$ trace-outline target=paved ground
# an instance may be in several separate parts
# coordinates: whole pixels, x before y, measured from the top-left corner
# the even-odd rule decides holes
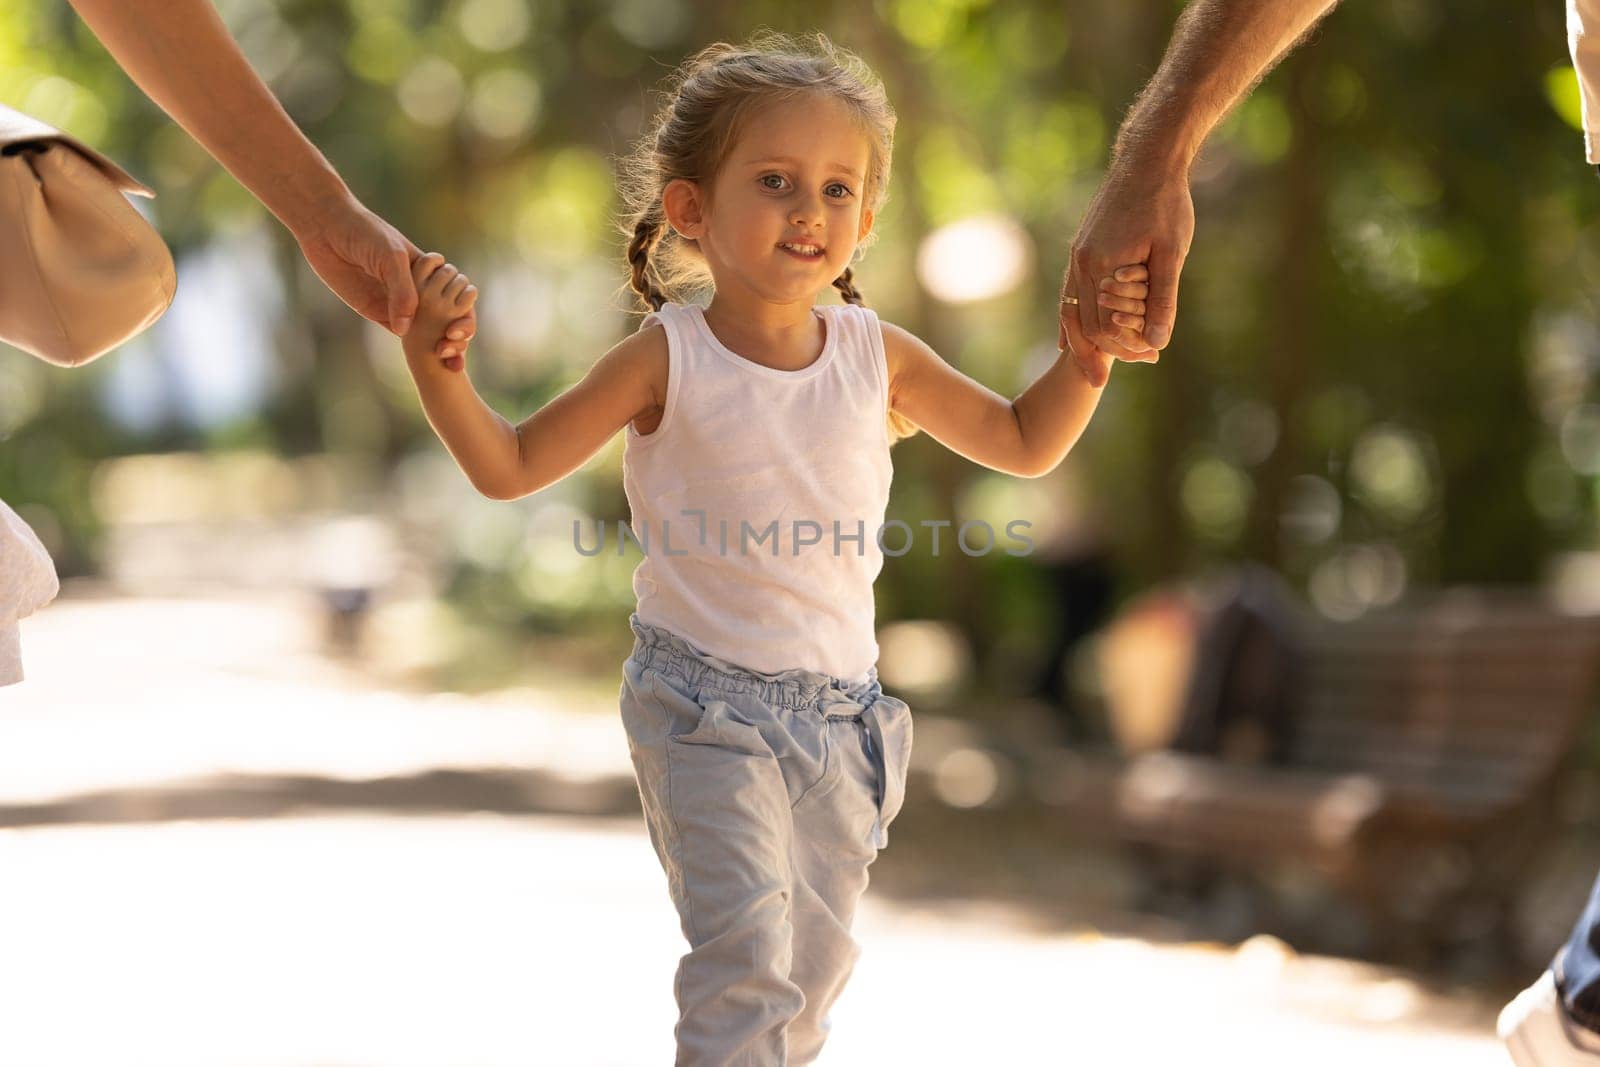
[[[5,1067],[233,1067],[467,1067],[471,1065],[645,1065],[670,1063],[671,974],[681,946],[660,873],[636,819],[611,787],[627,768],[620,730],[605,710],[536,690],[475,700],[387,691],[317,654],[316,620],[294,596],[179,601],[70,595],[24,625],[29,682],[0,692],[0,1058]],[[1236,1064],[1505,1065],[1491,1032],[1493,1005],[1478,994],[1430,992],[1406,975],[1352,962],[1299,956],[1267,938],[1232,947],[1154,943],[1078,928],[1044,931],[1034,916],[976,900],[921,903],[870,893],[857,930],[866,952],[837,1016],[827,1064],[1151,1064],[1181,1059]]]

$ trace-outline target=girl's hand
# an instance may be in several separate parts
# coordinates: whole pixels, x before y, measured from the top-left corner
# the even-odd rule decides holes
[[[448,365],[453,358],[456,369],[463,365],[466,352],[477,331],[477,323],[475,305],[466,311],[465,315],[455,320],[447,327],[445,338],[439,341],[436,347],[436,353],[441,361]]]
[[[457,373],[464,368],[464,343],[447,337],[447,332],[461,332],[460,320],[472,317],[478,291],[468,278],[436,253],[426,253],[413,263],[412,272],[418,295],[417,314],[402,343],[409,359],[414,361],[438,353],[435,357],[444,369]]]
[[[1096,298],[1098,306],[1110,311],[1110,320],[1117,325],[1134,331],[1142,335],[1146,324],[1146,303],[1149,293],[1149,271],[1142,263],[1119,267],[1112,275],[1101,280]]]

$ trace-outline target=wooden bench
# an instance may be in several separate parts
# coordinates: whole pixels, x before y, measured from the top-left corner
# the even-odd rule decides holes
[[[1558,826],[1555,811],[1561,775],[1594,714],[1600,672],[1600,618],[1561,615],[1525,592],[1460,588],[1344,623],[1313,622],[1304,629],[1286,736],[1273,763],[1241,763],[1168,751],[1147,752],[1125,761],[1078,760],[1056,792],[1074,827],[1256,873],[1281,862],[1309,865],[1362,906],[1386,945],[1423,939],[1434,947],[1470,931],[1510,938],[1512,913],[1522,876]]]

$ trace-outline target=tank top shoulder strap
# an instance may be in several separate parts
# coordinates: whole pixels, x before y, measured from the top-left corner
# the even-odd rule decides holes
[[[847,354],[852,363],[865,369],[877,384],[883,397],[887,398],[888,382],[887,363],[880,320],[873,309],[859,305],[843,304],[825,306],[830,328],[838,330],[842,354]]]
[[[704,361],[698,358],[695,328],[690,318],[691,310],[683,305],[668,302],[660,308],[645,315],[637,329],[642,331],[659,324],[665,331],[668,354],[667,390],[662,417],[655,431],[648,435],[639,435],[630,423],[627,440],[641,445],[662,439],[688,394],[683,388],[684,378],[698,377],[700,372],[691,368]]]
[[[640,323],[638,329],[642,331],[654,325],[661,325],[666,333],[670,352],[674,357],[686,350],[693,336],[692,324],[689,320],[690,311],[682,305],[668,302],[658,310],[648,313]]]

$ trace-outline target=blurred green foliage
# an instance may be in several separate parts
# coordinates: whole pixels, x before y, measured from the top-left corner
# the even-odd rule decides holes
[[[1194,171],[1198,231],[1184,277],[1176,339],[1157,366],[1119,365],[1098,417],[1069,463],[1078,491],[1048,519],[1024,510],[1042,541],[1070,522],[1094,522],[1113,551],[1125,591],[1231,559],[1274,563],[1328,606],[1382,600],[1407,583],[1533,580],[1554,553],[1595,545],[1600,412],[1595,406],[1598,182],[1585,163],[1559,5],[1510,6],[1485,0],[1344,4],[1215,134]],[[882,0],[870,4],[614,0],[224,0],[223,15],[286,106],[364,200],[424,247],[442,249],[482,285],[483,330],[470,358],[479,387],[501,412],[517,418],[554,396],[633,324],[614,224],[613,162],[640,134],[660,78],[695,47],[762,28],[822,32],[863,55],[883,76],[901,116],[895,173],[878,243],[857,273],[869,301],[986,384],[1012,396],[1054,356],[1056,284],[1074,228],[1098,182],[1120,114],[1156,65],[1180,6],[1174,3]],[[64,570],[93,569],[99,524],[88,489],[97,462],[122,453],[251,446],[290,456],[333,450],[370,475],[368,490],[380,502],[408,456],[441,454],[409,392],[396,345],[373,332],[318,287],[284,231],[123,77],[61,0],[16,0],[0,9],[0,99],[81,134],[156,186],[155,218],[179,254],[256,230],[270,233],[285,294],[270,390],[251,413],[205,430],[174,421],[129,431],[101,414],[114,355],[81,372],[52,371],[13,353],[0,358],[0,497],[54,514]],[[1027,560],[919,549],[884,568],[880,615],[959,619],[980,648],[1033,645],[1049,606]],[[626,610],[630,563],[574,573],[567,560],[526,548],[539,498],[512,506],[492,546],[456,552],[456,590],[498,618],[560,622]],[[941,304],[920,286],[914,266],[919,241],[936,226],[987,211],[1014,217],[1035,245],[1027,282],[1005,296],[961,307]],[[893,518],[963,518],[972,494],[999,480],[919,436],[897,447]],[[609,522],[626,515],[616,445],[549,496]],[[1011,499],[990,493],[989,515],[1068,489],[1052,478]]]

